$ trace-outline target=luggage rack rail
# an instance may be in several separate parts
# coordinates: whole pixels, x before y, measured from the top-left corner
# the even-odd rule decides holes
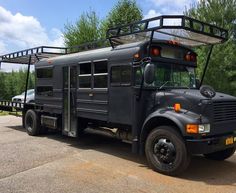
[[[0,111],[11,111],[9,112],[18,111],[22,111],[24,108],[24,103],[20,102],[16,102],[8,101],[2,100],[4,101],[0,101]]]
[[[217,26],[200,21],[183,15],[165,15],[143,20],[128,24],[115,27],[108,29],[106,36],[109,40],[112,47],[123,44],[130,43],[136,41],[147,40],[151,41],[154,37],[154,33],[158,33],[158,37],[163,34],[167,36],[164,37],[172,38],[179,41],[183,44],[191,46],[205,45],[221,43],[228,39],[228,31],[224,29]]]

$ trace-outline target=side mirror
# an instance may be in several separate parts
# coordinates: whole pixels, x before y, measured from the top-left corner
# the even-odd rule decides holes
[[[145,83],[149,84],[153,83],[155,76],[155,65],[151,63],[149,63],[145,66],[144,73],[144,79]]]

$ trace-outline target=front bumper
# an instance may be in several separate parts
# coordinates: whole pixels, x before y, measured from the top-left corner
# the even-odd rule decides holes
[[[212,137],[201,139],[186,139],[186,143],[188,151],[192,154],[205,154],[212,153],[218,151],[219,151],[232,147],[236,147],[236,133],[234,133],[230,135],[226,135],[218,137]],[[230,138],[233,138],[233,143],[231,144],[226,145],[226,140]]]

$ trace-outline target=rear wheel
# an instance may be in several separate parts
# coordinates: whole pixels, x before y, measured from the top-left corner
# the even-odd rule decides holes
[[[24,119],[24,123],[26,130],[29,135],[34,136],[38,135],[40,131],[40,124],[38,118],[38,116],[35,111],[31,110],[28,110],[25,115]]]
[[[208,154],[204,154],[204,156],[208,159],[213,160],[222,161],[230,157],[234,154],[236,149],[234,148],[236,147],[231,147],[233,148],[230,148],[220,151]]]
[[[188,166],[190,162],[190,156],[187,151],[185,144],[182,138],[178,132],[172,127],[168,126],[161,126],[151,131],[146,140],[145,149],[146,156],[149,164],[154,170],[167,175],[177,175],[184,171]]]

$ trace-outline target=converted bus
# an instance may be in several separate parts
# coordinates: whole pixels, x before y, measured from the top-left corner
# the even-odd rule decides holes
[[[209,86],[202,86],[203,79],[209,62],[212,49],[214,44],[222,43],[227,40],[228,33],[224,29],[184,16],[161,16],[114,28],[108,30],[107,37],[111,46],[95,49],[90,43],[85,46],[87,50],[79,48],[79,52],[71,53],[68,48],[46,47],[38,47],[1,56],[1,62],[28,64],[28,73],[31,63],[35,65],[35,102],[21,104],[4,101],[0,102],[0,108],[4,110],[20,109],[23,113],[22,119],[23,125],[29,135],[38,135],[48,128],[59,130],[65,135],[75,137],[79,135],[88,127],[113,132],[114,136],[125,141],[129,141],[132,145],[132,152],[145,154],[150,167],[157,171],[167,175],[177,175],[186,169],[190,163],[191,155],[196,154],[203,154],[207,159],[222,160],[226,159],[234,154],[236,145],[236,97],[217,92]],[[203,76],[200,82],[196,77],[195,70],[197,66],[197,56],[192,47],[210,45]],[[27,89],[28,77],[25,84]]]

